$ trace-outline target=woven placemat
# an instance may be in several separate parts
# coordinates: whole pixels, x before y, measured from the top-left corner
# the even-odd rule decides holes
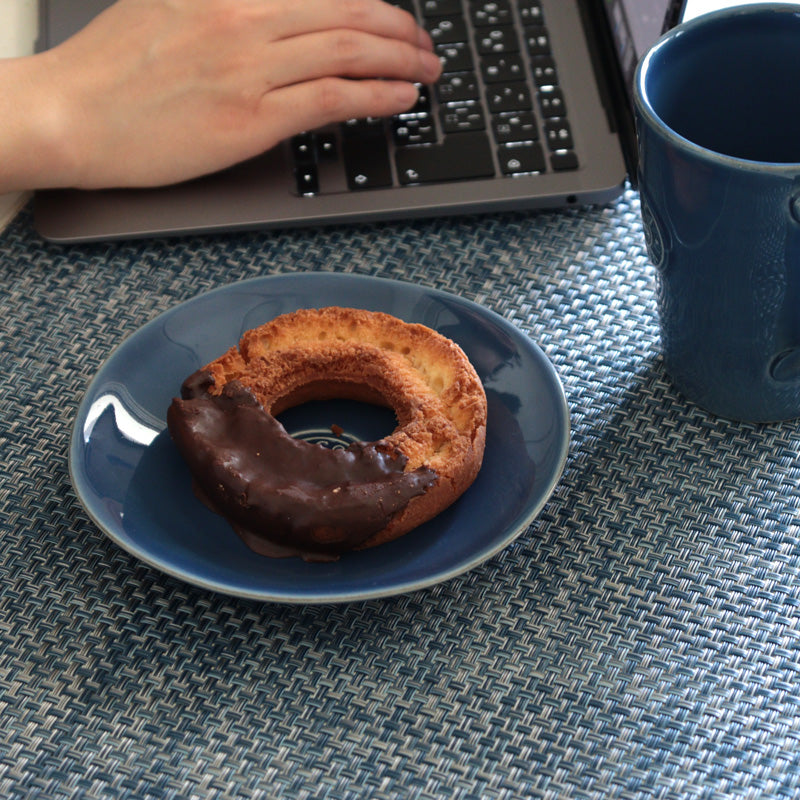
[[[536,215],[507,215],[327,229],[74,246],[49,245],[37,238],[25,211],[0,238],[0,602],[0,796],[8,800],[82,798],[315,798],[795,798],[800,791],[800,546],[797,424],[759,426],[718,421],[680,398],[664,376],[659,358],[654,273],[646,258],[636,195],[630,191],[616,205]],[[383,276],[454,292],[497,311],[532,337],[557,366],[571,409],[571,451],[563,478],[537,521],[501,554],[461,577],[417,593],[350,605],[301,607],[257,603],[206,592],[145,566],[110,542],[90,521],[69,484],[67,454],[71,423],[87,383],[121,339],[177,302],[229,282],[258,275],[321,270]]]

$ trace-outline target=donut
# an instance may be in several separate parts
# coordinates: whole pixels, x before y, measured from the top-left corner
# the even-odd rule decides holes
[[[166,414],[170,435],[188,465],[196,494],[214,511],[223,516],[251,549],[267,557],[299,556],[309,561],[335,560],[348,551],[372,547],[397,538],[434,517],[459,498],[477,477],[484,454],[487,411],[486,397],[481,381],[464,352],[452,341],[425,325],[408,323],[386,313],[339,307],[329,307],[289,312],[243,334],[238,344],[187,378]],[[357,442],[339,450],[293,438],[275,417],[284,410],[308,401],[344,398],[386,406],[393,410],[398,424],[390,434],[375,442]]]

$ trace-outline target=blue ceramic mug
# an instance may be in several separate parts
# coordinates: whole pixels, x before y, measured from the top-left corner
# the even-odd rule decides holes
[[[678,26],[659,40],[640,62],[635,77],[634,94],[639,145],[639,188],[648,252],[658,271],[658,301],[664,366],[684,396],[721,417],[760,422],[800,417],[800,6],[758,4],[715,12]]]

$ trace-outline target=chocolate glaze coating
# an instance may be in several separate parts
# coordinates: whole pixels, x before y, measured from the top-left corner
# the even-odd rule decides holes
[[[357,547],[382,528],[416,496],[424,492],[438,480],[435,472],[426,467],[405,473],[406,457],[383,449],[380,442],[355,444],[338,451],[292,438],[278,421],[260,405],[251,391],[236,381],[226,384],[218,396],[208,391],[215,383],[210,373],[202,369],[185,379],[180,398],[173,400],[166,418],[171,437],[189,466],[197,494],[213,510],[226,518],[246,543],[258,553],[274,556],[299,555],[308,560],[331,560]]]

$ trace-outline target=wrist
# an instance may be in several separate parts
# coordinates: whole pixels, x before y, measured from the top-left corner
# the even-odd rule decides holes
[[[70,151],[65,114],[59,97],[57,72],[53,67],[48,53],[0,61],[0,137],[0,192],[7,192],[67,186],[71,184]]]

